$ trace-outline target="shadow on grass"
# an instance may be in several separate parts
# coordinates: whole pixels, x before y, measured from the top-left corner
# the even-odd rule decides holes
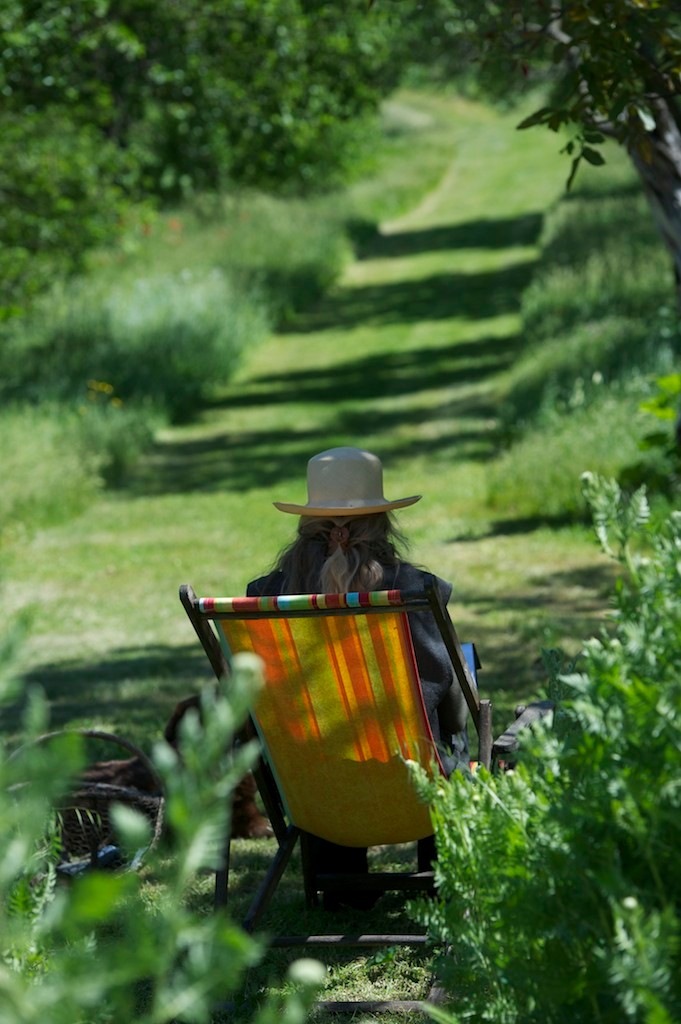
[[[407,231],[385,233],[365,230],[353,231],[351,225],[350,234],[356,242],[359,258],[395,258],[429,252],[478,248],[485,249],[499,249],[536,244],[542,227],[543,215],[537,212],[516,217],[491,219],[483,218],[474,221]]]
[[[456,342],[447,347],[420,346],[412,350],[380,353],[338,362],[327,368],[318,368],[267,374],[252,378],[250,383],[215,403],[213,407],[244,408],[292,403],[336,403],[351,398],[354,403],[389,397],[395,399],[439,388],[480,381],[509,367],[517,355],[520,342],[519,335],[500,337],[488,336],[472,342]]]
[[[434,406],[432,391],[480,383],[506,370],[518,356],[522,339],[517,335],[504,337],[488,336],[443,347],[423,346],[408,351],[373,354],[336,363],[331,367],[265,374],[231,390],[215,406],[245,411],[245,423],[257,422],[258,410],[286,405],[322,405],[336,412],[324,431],[327,446],[346,443],[348,434],[355,436],[359,419],[371,424],[371,435],[386,438],[382,453],[395,459],[424,453],[433,456],[451,451],[459,459],[487,460],[495,454],[499,438],[491,426],[498,412],[486,402],[453,396]],[[289,330],[296,334],[454,319],[479,320],[516,310],[536,264],[530,259],[500,269],[474,273],[438,273],[425,278],[340,289],[324,297],[317,307],[295,318]],[[214,435],[208,440],[160,443],[124,487],[132,494],[144,495],[225,489],[236,492],[270,487],[299,476],[300,468],[319,447],[319,429],[306,430],[304,420],[301,429],[240,430]],[[539,213],[515,218],[473,221],[464,224],[371,237],[376,255],[399,256],[421,251],[484,247],[497,249],[534,241],[542,223]],[[438,440],[395,441],[396,430],[438,418],[452,421],[451,434],[444,428]],[[412,398],[407,410],[400,408],[400,398]]]
[[[306,461],[320,449],[320,430],[298,431],[288,429],[277,431],[226,433],[212,436],[210,440],[188,440],[157,445],[154,451],[127,484],[128,494],[140,496],[223,491],[243,493],[256,488],[272,488],[298,478]],[[456,432],[435,438],[416,438],[402,442],[389,437],[390,431],[410,423],[419,424],[438,416],[438,410],[420,407],[405,413],[368,406],[361,413],[371,425],[372,434],[385,433],[387,442],[381,448],[381,455],[396,459],[424,454],[432,458],[449,453],[458,460],[465,457],[483,461],[491,459],[496,449],[494,431],[489,428],[461,429],[461,418],[464,414],[453,401],[440,412],[458,420]],[[347,436],[357,430],[357,411],[338,409],[335,424],[324,431],[324,445],[330,447],[347,443]],[[476,408],[476,418],[485,414],[482,408]]]
[[[114,649],[101,659],[91,660],[81,659],[39,664],[22,676],[25,686],[42,688],[50,707],[50,729],[89,726],[96,724],[119,723],[115,731],[145,749],[161,735],[177,701],[198,691],[212,676],[204,653],[198,645],[175,647],[149,644],[144,646]],[[0,732],[9,738],[23,731],[21,721],[23,702],[3,708],[0,714]]]
[[[497,736],[512,720],[512,708],[516,702],[537,698],[547,681],[541,655],[542,647],[562,647],[571,657],[578,652],[586,639],[599,633],[607,621],[605,617],[616,574],[615,565],[590,563],[581,567],[555,571],[542,576],[532,576],[532,565],[528,563],[526,583],[510,594],[485,596],[469,592],[461,599],[466,613],[475,617],[476,636],[464,636],[465,628],[459,630],[464,640],[475,642],[482,664],[479,680],[482,696],[500,697],[494,732]]]
[[[468,543],[477,542],[486,538],[493,537],[527,535],[539,530],[548,528],[556,531],[579,524],[586,524],[589,520],[585,510],[584,517],[578,517],[572,514],[536,516],[523,518],[503,519],[492,521],[484,531],[471,534],[456,535],[448,538],[448,543]]]
[[[291,962],[303,955],[310,955],[323,961],[329,970],[324,998],[377,998],[370,990],[373,982],[392,998],[424,998],[431,983],[433,948],[393,947],[387,955],[385,950],[334,947],[328,944],[309,947],[298,946],[267,949],[261,962],[250,970],[244,980],[233,1021],[251,1020],[254,1006],[265,989],[279,984]],[[330,913],[319,907],[310,909],[305,903],[301,862],[298,847],[287,866],[261,923],[264,935],[376,934],[419,934],[424,930],[407,911],[405,894],[394,892],[383,895],[371,911],[344,910]],[[231,844],[229,910],[232,919],[242,920],[253,896],[272,860],[276,847],[275,840],[237,840]],[[417,853],[413,844],[372,848],[369,855],[372,870],[387,871],[415,870]],[[191,908],[199,912],[210,905],[210,881],[206,879],[190,896]],[[315,1021],[340,1019],[317,1010],[314,1016]]]
[[[257,417],[257,408],[296,404],[333,406],[336,416],[324,432],[328,447],[345,442],[348,434],[356,434],[358,416],[371,426],[371,434],[386,437],[381,453],[395,459],[422,454],[455,453],[457,458],[487,460],[495,454],[500,438],[491,426],[498,412],[491,402],[475,397],[447,397],[435,406],[427,396],[429,392],[480,382],[508,367],[516,356],[519,336],[486,337],[477,342],[462,342],[445,348],[423,347],[410,351],[368,356],[322,369],[303,369],[283,374],[274,373],[258,376],[214,404],[214,409],[225,406],[246,411],[249,424]],[[226,431],[206,438],[158,443],[140,468],[125,484],[130,493],[142,495],[217,490],[243,491],[274,486],[299,476],[301,467],[319,447],[319,429],[284,429]],[[396,441],[396,430],[437,419],[453,422],[452,430],[434,438]],[[424,393],[424,402],[414,405],[413,396]],[[412,398],[406,409],[400,398]]]
[[[526,260],[500,269],[470,273],[441,273],[423,277],[343,289],[326,297],[318,307],[300,315],[288,330],[297,334],[354,328],[359,325],[377,327],[388,325],[435,321],[459,317],[472,321],[497,316],[517,310],[522,292],[529,282],[537,260]]]
[[[628,181],[615,185],[604,175],[601,179],[597,176],[592,178],[589,182],[580,183],[578,175],[576,186],[562,196],[562,201],[568,202],[583,201],[600,201],[604,198],[617,198],[636,197],[641,195],[641,186],[639,180],[635,177]]]

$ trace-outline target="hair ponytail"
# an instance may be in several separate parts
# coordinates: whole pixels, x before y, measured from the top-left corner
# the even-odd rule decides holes
[[[321,519],[314,517],[301,517],[295,541],[280,555],[276,568],[283,572],[286,578],[286,588],[289,593],[341,593],[349,591],[369,591],[381,588],[384,578],[383,567],[397,565],[400,560],[397,549],[405,546],[404,539],[395,526],[389,513],[382,512],[364,516],[346,517],[339,519]],[[347,539],[342,544],[332,539],[331,534],[340,524],[347,533]]]

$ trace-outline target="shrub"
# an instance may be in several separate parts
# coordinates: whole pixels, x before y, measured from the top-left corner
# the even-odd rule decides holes
[[[672,1023],[681,1017],[681,877],[678,871],[678,850],[681,843],[681,718],[681,515],[674,512],[663,526],[650,523],[643,491],[625,501],[617,485],[589,476],[584,483],[601,544],[627,571],[615,592],[615,614],[600,636],[587,642],[577,664],[565,672],[559,652],[544,652],[553,679],[548,692],[561,697],[553,726],[525,739],[517,769],[497,775],[454,776],[448,784],[428,785],[437,837],[437,901],[421,905],[418,914],[436,939],[451,944],[451,955],[442,965],[442,977],[453,1002],[451,1012],[431,1012],[438,1021],[549,1022],[619,1024],[623,1021]]]
[[[644,485],[652,492],[672,502],[678,497],[681,485],[681,374],[676,373],[657,378],[657,393],[641,405],[641,411],[658,420],[657,429],[647,431],[639,443],[641,455],[633,464],[625,466],[619,477],[620,482],[628,487]]]
[[[85,280],[49,294],[29,319],[7,323],[0,365],[6,395],[38,401],[48,398],[64,400],[82,397],[88,380],[108,383],[120,399],[150,400],[174,419],[191,415],[212,390],[230,377],[243,347],[260,339],[267,326],[266,316],[256,297],[239,288],[222,272],[215,269],[198,273],[187,270],[178,274],[144,277],[127,286],[108,286]]]
[[[0,137],[0,316],[18,313],[38,293],[46,289],[55,280],[82,269],[85,252],[92,246],[113,240],[118,235],[120,219],[125,207],[122,191],[114,182],[116,168],[121,172],[125,158],[115,147],[98,136],[91,126],[78,129],[63,112],[53,111],[42,117],[34,110],[20,115],[3,114],[3,129]]]
[[[205,194],[196,196],[181,207],[157,217],[140,231],[127,235],[128,258],[122,263],[117,253],[98,255],[102,274],[114,273],[120,286],[131,283],[143,267],[153,265],[172,275],[184,273],[189,266],[195,275],[206,275],[218,268],[247,293],[255,291],[259,304],[267,307],[275,317],[310,304],[335,282],[351,254],[344,219],[347,203],[346,193],[335,194],[333,200],[323,197],[300,199],[269,195],[253,190],[239,190],[224,196]]]
[[[5,408],[0,416],[0,437],[5,475],[0,492],[0,538],[59,523],[82,512],[100,492],[102,484],[119,485],[152,441],[154,432],[162,421],[157,411],[148,405],[123,404],[105,391],[111,386],[92,380],[84,393],[82,402],[67,404],[49,403],[38,406],[16,404]]]
[[[202,696],[204,724],[199,727],[198,716],[186,716],[181,738],[182,768],[177,753],[160,744],[153,757],[165,785],[167,819],[174,830],[172,851],[148,864],[165,893],[152,909],[145,900],[143,876],[137,871],[91,872],[57,888],[54,862],[59,838],[48,825],[56,800],[63,795],[81,763],[78,737],[66,734],[40,746],[29,742],[11,760],[0,751],[0,997],[3,1024],[37,1024],[47,1019],[54,1023],[127,1021],[131,1024],[169,1024],[173,1021],[210,1022],[217,1005],[236,991],[245,971],[262,955],[258,944],[221,913],[203,914],[185,906],[187,887],[201,869],[215,868],[222,858],[232,789],[255,754],[251,746],[235,751],[231,741],[245,714],[259,671],[252,661],[242,661],[230,679],[230,698],[207,689]],[[277,1009],[267,1004],[256,1018],[266,1023],[281,1015],[292,1024],[302,1024],[321,977],[321,966],[302,961],[291,969],[296,988]],[[131,807],[111,810],[121,847],[133,851],[149,843],[149,823]],[[34,694],[24,723],[28,742],[47,728],[45,704]],[[0,699],[9,695],[5,684]]]
[[[95,466],[102,483],[113,486],[120,485],[145,451],[152,445],[156,430],[165,422],[162,414],[150,403],[124,403],[114,395],[112,387],[107,382],[88,381],[87,399],[77,407],[76,436],[75,440],[84,465]]]

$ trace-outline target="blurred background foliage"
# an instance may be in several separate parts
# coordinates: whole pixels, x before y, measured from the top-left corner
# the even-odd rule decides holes
[[[125,201],[170,202],[202,190],[219,190],[238,183],[286,193],[328,189],[346,178],[361,161],[361,150],[381,99],[396,85],[400,73],[392,55],[396,24],[388,7],[368,14],[365,0],[350,0],[341,7],[318,0],[242,0],[161,4],[154,0],[87,0],[70,6],[58,0],[8,1],[0,15],[0,89],[4,109],[0,151],[1,234],[3,241],[0,304],[15,311],[57,271],[75,269],[87,248],[112,236],[125,219]]]

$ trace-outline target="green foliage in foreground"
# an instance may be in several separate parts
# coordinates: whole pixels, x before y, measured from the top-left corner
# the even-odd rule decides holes
[[[656,421],[655,428],[648,431],[641,440],[639,447],[642,454],[633,464],[625,467],[620,479],[625,485],[645,485],[673,501],[681,491],[681,373],[672,373],[656,379],[657,393],[650,399],[642,404],[641,409]]]
[[[153,757],[166,789],[166,822],[172,830],[172,845],[162,858],[155,850],[147,856],[145,872],[152,872],[163,894],[152,907],[146,902],[143,874],[135,871],[92,872],[66,883],[57,881],[55,869],[59,838],[48,827],[56,803],[81,765],[78,736],[64,734],[45,744],[30,743],[46,728],[45,705],[36,695],[30,703],[25,725],[27,744],[13,758],[0,757],[0,1016],[4,1024],[28,1024],[49,1021],[55,1024],[126,1022],[133,1024],[168,1024],[172,1021],[209,1022],[219,1004],[235,994],[247,968],[260,960],[260,947],[222,913],[200,914],[187,908],[185,897],[198,872],[219,864],[229,823],[230,793],[256,753],[247,747],[234,752],[229,744],[244,716],[258,676],[258,666],[246,658],[230,679],[230,698],[207,691],[202,696],[205,725],[200,726],[197,715],[186,717],[181,740],[182,760],[165,744],[158,746]],[[280,1015],[291,1024],[302,1024],[321,977],[322,966],[301,960],[291,970],[291,981],[297,983],[281,1005],[265,1005],[256,1018],[264,1024]],[[149,821],[131,808],[112,809],[121,845],[132,853],[149,845]],[[7,700],[10,688],[4,679],[2,697]]]
[[[650,525],[643,491],[626,502],[615,484],[587,476],[585,487],[602,547],[626,566],[626,576],[617,586],[613,619],[602,635],[587,642],[576,666],[564,674],[559,652],[546,652],[553,675],[551,691],[560,701],[552,729],[546,728],[524,744],[517,769],[498,775],[455,776],[447,786],[430,786],[438,848],[438,901],[419,908],[434,937],[452,944],[451,956],[442,964],[444,982],[452,998],[453,1012],[433,1014],[442,1023],[466,1020],[558,1024],[620,1024],[624,1021],[670,1024],[681,1019],[681,876],[678,869],[681,826],[681,514],[675,512],[663,527]]]

